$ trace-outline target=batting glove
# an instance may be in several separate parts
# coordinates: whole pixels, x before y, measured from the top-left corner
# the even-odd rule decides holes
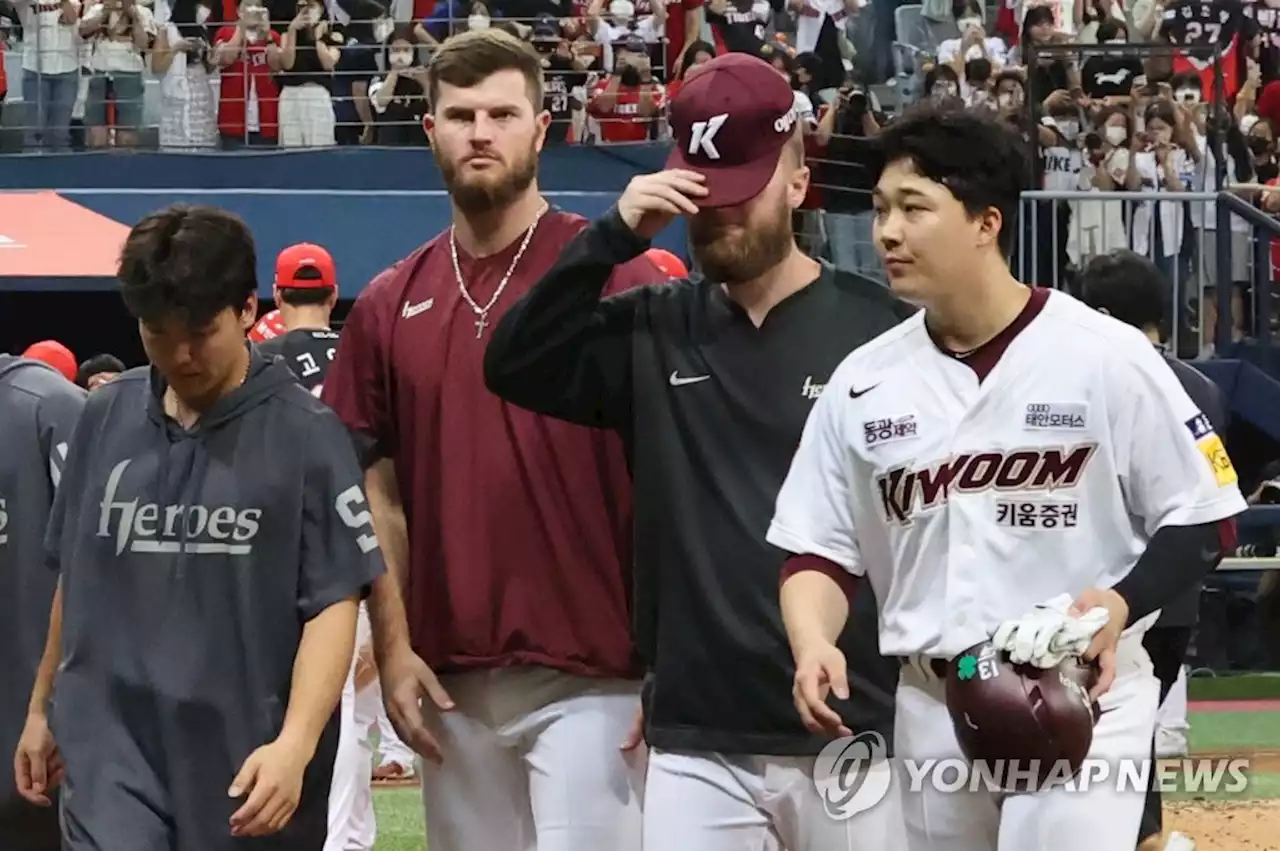
[[[993,636],[992,643],[998,649],[1008,653],[1014,664],[1031,664],[1040,668],[1053,668],[1068,657],[1082,655],[1088,648],[1094,635],[1106,625],[1110,615],[1104,607],[1096,607],[1077,618],[1068,614],[1074,598],[1065,593],[1037,605],[1022,617],[1002,623]]]

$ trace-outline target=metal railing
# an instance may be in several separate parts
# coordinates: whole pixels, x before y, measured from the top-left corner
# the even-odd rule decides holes
[[[1167,333],[1173,350],[1181,357],[1203,356],[1245,339],[1269,341],[1276,313],[1272,305],[1270,247],[1272,240],[1280,237],[1280,223],[1228,192],[1030,191],[1023,194],[1020,229],[1013,259],[1014,272],[1023,280],[1054,288],[1072,290],[1076,273],[1091,257],[1126,247],[1152,258],[1170,281],[1171,321]],[[1206,302],[1205,292],[1212,287],[1215,298]]]
[[[310,72],[296,68],[305,45],[296,46],[292,64],[283,59],[291,21],[272,22],[234,57],[224,43],[246,29],[237,23],[148,27],[147,47],[94,35],[79,36],[77,25],[63,24],[75,35],[51,46],[50,26],[28,26],[25,37],[1,53],[10,80],[8,102],[0,118],[0,151],[62,151],[71,148],[135,147],[188,150],[252,146],[323,147],[335,144],[426,145],[421,119],[426,103],[422,72],[440,38],[469,27],[467,18],[442,18],[397,24],[389,38],[410,43],[415,55],[408,70],[390,68],[388,42],[376,38],[391,22],[360,21],[325,24],[344,35],[331,43],[339,58],[324,57],[330,71],[304,57]],[[640,19],[633,35],[645,44],[645,53],[635,53],[614,40],[620,31],[594,11],[581,18],[494,19],[492,25],[531,41],[546,58],[549,107],[557,117],[550,141],[634,142],[665,138],[664,119],[613,108],[606,91],[624,62],[635,65],[642,78],[639,89],[655,92],[667,77],[668,44],[660,25]],[[399,81],[394,97],[375,104],[371,89]]]

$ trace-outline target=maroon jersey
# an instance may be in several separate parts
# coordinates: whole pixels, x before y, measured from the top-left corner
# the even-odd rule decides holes
[[[545,666],[584,676],[635,676],[639,670],[630,632],[632,488],[622,445],[614,433],[567,424],[507,404],[486,390],[483,374],[484,351],[494,324],[556,261],[563,247],[587,224],[583,218],[553,208],[545,214],[478,340],[475,312],[463,298],[453,268],[447,231],[377,277],[360,295],[344,324],[338,354],[325,380],[323,398],[355,434],[366,462],[385,457],[394,460],[407,524],[409,555],[404,597],[414,650],[436,671],[449,671],[517,665]],[[461,271],[472,298],[481,306],[488,304],[518,250],[521,239],[496,255],[476,260],[458,248]],[[644,257],[617,269],[609,288],[613,292],[666,280]]]

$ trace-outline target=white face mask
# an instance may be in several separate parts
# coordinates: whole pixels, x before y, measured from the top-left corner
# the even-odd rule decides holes
[[[1006,92],[998,95],[997,100],[998,105],[1002,108],[1010,108],[1017,105],[1017,100],[1015,95],[1011,93]]]
[[[1124,127],[1112,125],[1105,128],[1105,138],[1108,143],[1114,146],[1120,146],[1124,144],[1128,137]]]
[[[635,13],[635,5],[629,0],[614,0],[609,7],[609,14],[617,26],[626,26],[634,19]]]
[[[970,28],[983,29],[983,21],[979,18],[966,18],[958,21],[958,28],[962,34],[966,33]]]
[[[388,56],[388,60],[392,68],[405,68],[412,64],[413,57],[413,53],[412,49],[406,50],[400,49],[389,51]]]
[[[485,15],[471,15],[468,19],[468,30],[481,30],[490,28],[490,18]]]
[[[380,43],[386,40],[394,29],[394,21],[387,19],[382,19],[377,21],[373,25],[372,30],[375,40]]]
[[[211,10],[206,6],[201,5],[197,7],[195,17],[196,23],[200,25],[204,25],[210,16]]]
[[[1055,119],[1055,124],[1059,132],[1067,142],[1075,140],[1079,133],[1079,126],[1078,121],[1061,119]]]
[[[934,98],[941,98],[952,97],[957,94],[957,87],[955,83],[949,82],[940,82],[935,84],[931,91]]]
[[[1198,104],[1201,100],[1201,92],[1194,89],[1187,88],[1185,89],[1179,89],[1176,93],[1176,97],[1179,102],[1188,105],[1193,105]]]

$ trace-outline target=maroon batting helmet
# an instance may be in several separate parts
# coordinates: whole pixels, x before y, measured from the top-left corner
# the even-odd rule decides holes
[[[1073,657],[1050,669],[1011,663],[1006,653],[985,642],[967,650],[950,664],[946,684],[946,700],[957,738],[965,757],[992,772],[996,783],[1009,792],[1036,791],[1046,784],[1076,777],[1090,749],[1098,711],[1088,694],[1098,675],[1095,667]]]

